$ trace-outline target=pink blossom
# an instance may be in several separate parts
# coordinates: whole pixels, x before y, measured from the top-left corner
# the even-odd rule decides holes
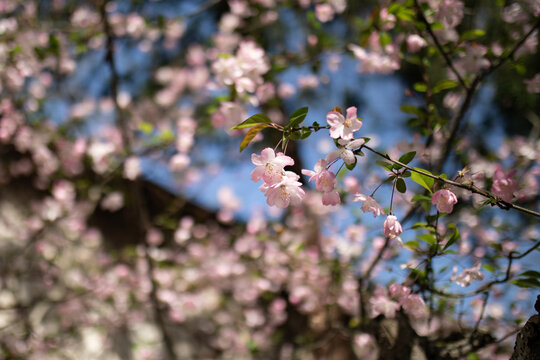
[[[335,178],[335,174],[327,170],[327,161],[321,158],[316,164],[314,168],[315,171],[307,170],[302,170],[302,174],[310,176],[309,181],[315,180],[317,190],[324,192],[329,192],[333,190],[337,181]]]
[[[359,130],[362,126],[362,122],[358,120],[357,115],[357,107],[349,107],[347,110],[347,117],[345,118],[341,113],[336,111],[332,111],[328,113],[326,118],[327,122],[330,126],[330,136],[335,139],[340,138],[344,140],[353,140],[353,132]]]
[[[317,4],[315,8],[315,13],[316,17],[319,21],[324,23],[325,22],[331,21],[334,17],[334,10],[331,5],[327,4]]]
[[[267,199],[267,204],[271,206],[275,206],[280,208],[284,208],[288,207],[290,203],[294,205],[300,204],[305,194],[305,193],[301,187],[302,183],[298,182],[299,176],[293,172],[285,171],[282,176],[280,182],[271,184],[265,183],[259,189],[264,192]]]
[[[339,205],[341,202],[341,200],[338,192],[334,190],[335,191],[325,192],[322,197],[322,201],[323,205],[332,206]]]
[[[458,268],[454,267],[453,274],[450,280],[453,280],[459,285],[463,287],[467,287],[475,280],[484,280],[484,274],[480,270],[481,266],[481,262],[478,262],[472,267],[464,270],[460,275],[456,276],[454,275],[457,273],[457,269]]]
[[[385,213],[382,207],[378,204],[376,200],[369,196],[363,194],[357,193],[354,198],[352,202],[363,202],[362,206],[361,208],[364,213],[368,212],[372,212],[374,217],[376,217],[382,214],[384,215]]]
[[[491,190],[493,193],[501,198],[505,201],[509,202],[513,200],[514,194],[519,188],[518,183],[513,177],[517,170],[513,170],[505,174],[503,170],[499,167],[496,168],[493,179],[493,184]]]
[[[456,0],[440,0],[437,7],[436,14],[436,18],[447,28],[453,28],[457,26],[462,21],[463,15],[463,9],[464,5],[462,1]]]
[[[420,36],[416,34],[413,34],[408,36],[406,41],[407,43],[407,48],[409,52],[414,53],[418,52],[421,49],[427,45],[427,42]]]
[[[271,185],[276,184],[282,181],[282,174],[285,166],[294,164],[294,160],[280,152],[280,153],[275,154],[273,149],[269,148],[265,148],[261,153],[261,155],[252,154],[252,163],[258,166],[251,172],[251,179],[256,182],[262,179],[266,185]]]
[[[340,157],[345,163],[349,165],[354,164],[356,158],[352,150],[360,148],[366,141],[363,139],[356,139],[351,141],[340,139],[338,139],[339,147],[327,155],[326,161],[331,162]]]
[[[383,315],[387,318],[391,318],[395,317],[395,313],[399,310],[400,305],[396,302],[390,299],[384,294],[380,294],[376,296],[371,298],[370,298],[369,302],[371,306],[371,317],[374,318],[379,315]]]
[[[403,231],[402,226],[394,215],[388,215],[383,225],[383,232],[386,237],[390,239],[391,239],[400,235]]]
[[[540,72],[533,77],[533,78],[525,80],[523,81],[526,83],[527,87],[527,92],[530,93],[540,93]]]
[[[394,283],[389,286],[389,290],[390,294],[393,298],[397,298],[398,300],[409,295],[411,293],[411,289],[409,287]]]
[[[424,316],[427,312],[426,305],[423,299],[419,295],[415,294],[410,294],[400,298],[399,302],[405,312],[415,318],[419,318]]]
[[[138,157],[134,156],[130,156],[125,160],[124,165],[124,170],[123,174],[124,178],[126,178],[130,180],[135,180],[141,173],[140,160]]]
[[[438,211],[445,213],[451,213],[453,210],[453,206],[458,202],[457,198],[455,194],[449,190],[445,189],[441,189],[436,192],[432,197],[432,204],[436,205]]]

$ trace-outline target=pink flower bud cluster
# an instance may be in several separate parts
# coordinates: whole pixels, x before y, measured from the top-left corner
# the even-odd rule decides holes
[[[260,155],[252,154],[252,163],[258,166],[251,172],[251,179],[256,182],[262,179],[264,183],[260,188],[267,198],[267,204],[271,206],[276,206],[282,208],[288,207],[291,203],[294,205],[301,203],[305,193],[301,186],[302,185],[299,181],[299,176],[293,172],[284,170],[285,166],[294,165],[294,160],[282,153],[275,154],[274,150],[270,148],[263,149]]]
[[[323,205],[339,205],[341,202],[339,194],[334,188],[337,182],[335,174],[327,169],[328,164],[326,160],[320,159],[316,164],[314,168],[315,171],[307,170],[302,170],[302,174],[306,175],[310,177],[309,181],[315,180],[317,190],[323,193],[322,200]]]

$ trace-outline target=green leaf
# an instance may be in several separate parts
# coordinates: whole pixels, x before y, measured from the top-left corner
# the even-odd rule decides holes
[[[418,239],[429,244],[430,245],[432,245],[436,243],[436,238],[431,234],[423,234],[419,236],[418,235]]]
[[[262,114],[255,114],[247,119],[241,123],[231,128],[232,129],[240,129],[252,127],[258,124],[267,123],[272,123],[272,122],[266,115]]]
[[[413,151],[402,155],[399,159],[398,161],[402,163],[407,164],[414,159],[416,153],[417,152]]]
[[[444,245],[443,251],[450,247],[453,244],[459,239],[460,235],[459,231],[456,226],[455,224],[450,224],[448,227],[449,230],[453,230],[453,232],[445,246]]]
[[[284,127],[284,129],[289,129],[294,128],[300,125],[303,121],[307,115],[308,111],[308,107],[305,107],[298,109],[292,113],[289,119],[289,124]]]
[[[411,200],[412,202],[421,201],[426,201],[431,202],[431,197],[423,195],[415,195]]]
[[[420,247],[418,241],[414,240],[410,240],[412,241],[408,241],[403,244],[404,247],[414,251],[417,251]]]
[[[432,188],[434,183],[434,179],[425,175],[421,174],[417,172],[412,172],[411,175],[411,179],[415,182],[427,189],[430,193],[432,192]],[[419,168],[413,168],[416,170],[431,174],[429,171]]]
[[[405,193],[406,191],[406,186],[405,182],[402,178],[398,178],[396,182],[396,189],[401,193]]]
[[[528,278],[521,278],[523,279],[519,279],[512,281],[512,283],[520,287],[526,288],[533,287],[540,287],[540,281],[536,280],[538,279]]]
[[[422,113],[422,109],[421,108],[410,105],[402,105],[400,108],[402,112],[408,113],[411,114],[419,115]]]
[[[381,167],[385,169],[386,170],[391,171],[392,169],[393,164],[388,163],[383,161],[376,161],[376,164]]]
[[[462,33],[459,39],[460,42],[472,40],[482,37],[485,35],[485,31],[480,29],[475,29],[464,32],[463,35]]]
[[[453,88],[459,85],[458,84],[456,81],[450,80],[441,80],[434,86],[432,90],[435,95],[441,91]]]
[[[143,121],[139,124],[139,128],[144,134],[148,135],[152,133],[154,128],[152,124],[148,122],[144,121]]]
[[[422,222],[418,222],[414,224],[413,224],[411,228],[414,229],[423,229],[428,227],[428,225],[426,223]]]
[[[518,276],[522,277],[535,278],[540,278],[540,272],[531,270],[523,272]]]
[[[351,171],[354,169],[357,163],[357,159],[355,156],[355,160],[353,164],[345,164],[346,168]]]
[[[413,86],[414,89],[418,92],[426,92],[427,90],[427,85],[424,83],[415,83]]]
[[[304,126],[305,127],[302,127],[301,135],[301,139],[305,139],[310,136],[312,132],[309,128]]]
[[[270,126],[269,124],[263,123],[264,124],[260,124],[256,125],[246,133],[240,145],[240,152],[244,150],[258,133],[265,128]]]
[[[381,46],[384,47],[392,42],[392,40],[390,36],[387,32],[380,32],[379,35],[379,41]]]
[[[483,268],[488,271],[492,273],[496,272],[495,271],[495,267],[491,265],[487,264],[483,264],[482,267]]]

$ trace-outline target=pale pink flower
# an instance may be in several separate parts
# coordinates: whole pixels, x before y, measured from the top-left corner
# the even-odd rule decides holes
[[[322,204],[325,205],[329,206],[333,206],[341,204],[341,200],[338,192],[334,190],[334,191],[327,192],[323,193],[322,198]]]
[[[391,297],[395,298],[399,300],[404,297],[406,297],[411,293],[411,289],[409,287],[394,283],[389,286],[389,292],[391,296]]]
[[[369,196],[364,194],[356,193],[353,202],[363,202],[362,206],[361,208],[364,213],[368,212],[372,212],[374,217],[376,217],[382,214],[384,215],[385,213],[383,208],[378,204],[376,200]]]
[[[392,239],[400,235],[403,231],[402,227],[395,215],[388,215],[383,225],[383,232],[386,237],[390,239]]]
[[[399,299],[399,302],[405,312],[410,315],[414,318],[418,318],[422,317],[427,314],[427,310],[426,305],[424,301],[419,295],[415,294],[410,294]]]
[[[262,179],[268,185],[272,185],[282,181],[283,170],[285,166],[294,164],[294,160],[280,152],[280,153],[275,154],[273,149],[269,148],[265,148],[261,153],[261,155],[252,154],[251,158],[253,164],[258,166],[251,172],[251,179],[256,182]]]
[[[353,140],[353,132],[359,130],[362,126],[362,122],[358,120],[357,115],[357,107],[347,107],[346,119],[340,112],[334,111],[329,112],[326,117],[327,122],[330,126],[330,136],[335,139],[340,138],[344,140]]]
[[[317,190],[324,192],[329,192],[333,190],[337,181],[335,178],[335,174],[327,170],[327,160],[321,159],[315,164],[314,171],[303,169],[302,174],[310,176],[309,181],[315,180]]]
[[[457,272],[457,268],[454,267],[453,272],[451,279],[455,281],[459,285],[463,287],[467,287],[475,280],[484,280],[484,274],[480,270],[481,266],[481,262],[478,262],[472,267],[464,270],[460,275],[456,276],[455,275]]]
[[[330,163],[339,157],[348,165],[354,164],[356,158],[352,150],[360,148],[366,141],[363,139],[356,139],[351,141],[347,140],[339,139],[338,140],[339,147],[328,154],[325,160]]]
[[[123,174],[124,178],[126,178],[130,180],[135,180],[141,173],[140,159],[138,157],[134,156],[130,156],[125,160],[124,165],[124,170]]]
[[[523,81],[526,83],[527,87],[527,92],[530,93],[540,93],[540,72],[533,77],[533,78],[525,80]]]
[[[394,318],[396,311],[398,311],[400,306],[398,303],[390,299],[384,294],[380,294],[376,296],[371,298],[370,298],[369,302],[371,306],[371,317],[374,318],[379,315],[383,315],[387,318]]]
[[[453,206],[458,202],[457,198],[455,194],[449,190],[445,189],[441,189],[436,192],[432,197],[432,204],[436,205],[438,212],[451,213],[453,210]]]
[[[421,49],[427,45],[427,42],[420,36],[416,34],[413,34],[408,36],[406,41],[407,43],[407,48],[409,52],[414,53],[418,52]]]
[[[505,174],[503,170],[499,167],[496,168],[493,179],[493,184],[491,190],[494,194],[498,196],[505,201],[509,202],[513,200],[514,194],[519,188],[518,183],[513,177],[517,170],[513,170]]]
[[[439,0],[436,12],[436,18],[447,28],[454,28],[461,23],[463,16],[463,11],[464,5],[462,1],[456,0]]]
[[[334,17],[335,12],[331,5],[327,4],[319,4],[315,6],[315,13],[316,17],[319,21],[324,23],[332,20]]]
[[[280,182],[271,185],[267,183],[263,184],[259,189],[264,192],[267,199],[267,205],[274,206],[281,208],[286,208],[291,204],[295,205],[300,204],[305,194],[305,193],[301,187],[302,183],[298,182],[299,176],[293,172],[285,171]]]

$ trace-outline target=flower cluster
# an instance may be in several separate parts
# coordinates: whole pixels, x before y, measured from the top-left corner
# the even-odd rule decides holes
[[[375,291],[375,296],[370,299],[371,311],[371,317],[376,317],[380,315],[383,315],[388,318],[394,318],[395,314],[401,307],[405,313],[413,317],[418,318],[422,317],[427,313],[426,308],[426,304],[420,296],[416,294],[412,294],[410,288],[399,284],[392,284],[389,288],[389,296],[383,288],[377,288]]]
[[[310,177],[309,181],[315,180],[317,190],[323,193],[322,200],[323,205],[339,205],[341,202],[338,192],[334,190],[334,188],[337,182],[335,174],[327,169],[328,163],[325,159],[320,159],[316,164],[314,168],[315,171],[307,170],[302,170],[302,174],[306,175]]]
[[[294,160],[282,153],[275,153],[273,149],[269,148],[265,148],[260,155],[252,154],[252,163],[258,166],[251,172],[251,179],[256,182],[262,179],[264,183],[260,188],[267,198],[267,205],[284,208],[291,204],[295,205],[301,202],[305,194],[299,181],[299,176],[293,172],[284,170],[285,166],[294,165]]]
[[[268,72],[270,68],[266,59],[264,50],[251,41],[241,42],[235,56],[229,55],[218,57],[211,66],[220,85],[234,86],[236,91],[241,94],[246,92],[253,93],[257,90],[257,87],[263,84],[263,80],[262,75]]]

